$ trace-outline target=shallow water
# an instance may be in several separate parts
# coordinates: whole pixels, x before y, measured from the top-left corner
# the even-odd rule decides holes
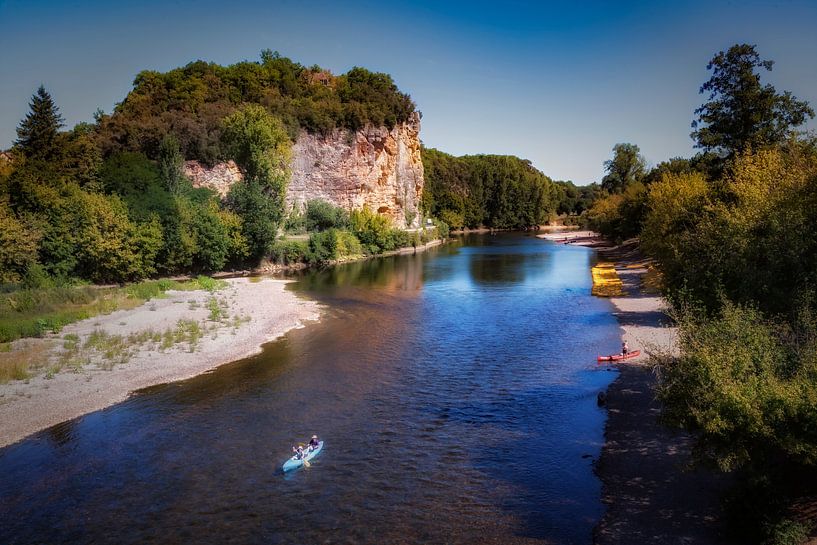
[[[617,348],[619,332],[608,302],[590,297],[590,250],[554,244],[520,234],[469,237],[423,254],[379,259],[306,274],[292,288],[326,305],[323,319],[268,345],[263,353],[190,380],[143,390],[121,404],[51,428],[0,452],[0,543],[590,543],[592,528],[603,512],[599,483],[591,468],[603,440],[604,411],[596,407],[596,395],[613,377],[595,365],[595,355]],[[284,475],[279,471],[291,445],[315,432],[327,443],[310,468]]]

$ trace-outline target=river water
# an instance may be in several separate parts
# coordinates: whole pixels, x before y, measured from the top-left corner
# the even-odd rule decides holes
[[[616,349],[620,334],[608,302],[590,297],[592,250],[552,244],[520,233],[466,237],[423,254],[372,260],[304,274],[293,289],[326,305],[323,319],[268,345],[261,354],[187,381],[150,388],[115,406],[60,425],[0,451],[0,543],[372,543],[590,543],[593,527],[604,511],[592,465],[603,442],[604,411],[596,406],[596,393],[607,386],[613,375],[595,365],[595,355]],[[279,468],[292,444],[316,432],[325,440],[325,449],[310,467],[283,476]]]

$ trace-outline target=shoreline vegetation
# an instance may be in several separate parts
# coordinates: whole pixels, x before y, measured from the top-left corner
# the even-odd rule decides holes
[[[637,239],[645,254],[652,259],[654,275],[669,305],[676,328],[677,354],[653,356],[658,379],[652,378],[656,413],[664,424],[689,431],[693,468],[712,468],[731,483],[723,495],[724,527],[730,538],[742,544],[793,545],[817,539],[817,287],[817,240],[813,235],[817,214],[817,134],[802,130],[805,122],[815,117],[814,108],[788,91],[779,91],[762,79],[775,63],[762,58],[754,45],[743,43],[717,53],[707,65],[711,77],[699,88],[706,101],[694,111],[692,137],[701,152],[690,158],[674,157],[649,169],[635,144],[617,144],[600,186],[605,192],[585,213],[588,227],[617,242]],[[647,463],[642,474],[630,474],[644,483],[650,481]],[[640,314],[620,312],[620,320],[635,320]],[[642,428],[639,423],[632,431],[636,437]],[[644,500],[658,505],[663,498]]]

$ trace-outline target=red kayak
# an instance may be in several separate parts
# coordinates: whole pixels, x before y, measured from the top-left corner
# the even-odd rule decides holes
[[[624,354],[620,354],[605,356],[598,356],[598,362],[609,361],[619,361],[629,359],[636,357],[640,355],[640,350],[636,350],[629,352],[625,356]]]

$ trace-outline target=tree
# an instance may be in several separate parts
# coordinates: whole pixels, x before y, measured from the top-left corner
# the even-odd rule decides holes
[[[37,248],[40,237],[40,233],[19,219],[11,209],[5,199],[0,199],[0,283],[18,282],[23,278],[31,266],[37,263]]]
[[[614,155],[613,159],[605,161],[604,166],[607,173],[602,180],[601,187],[611,193],[621,193],[630,184],[641,181],[644,176],[646,168],[646,162],[640,154],[640,150],[637,145],[628,143],[618,143],[613,148]]]
[[[690,135],[696,142],[696,146],[705,150],[718,152],[721,156],[730,156],[749,147],[753,148],[781,143],[789,136],[793,129],[815,115],[813,110],[806,101],[797,100],[788,90],[781,94],[770,84],[761,85],[758,69],[772,70],[773,61],[760,59],[754,45],[736,44],[725,52],[721,51],[708,63],[707,69],[712,71],[712,77],[700,87],[700,94],[709,94],[707,102],[695,110],[696,119],[691,123],[694,130]]]
[[[259,105],[248,105],[226,118],[223,123],[222,140],[226,149],[245,174],[245,180],[233,186],[228,197],[228,204],[232,210],[241,216],[244,236],[248,243],[250,255],[256,259],[263,258],[271,248],[284,212],[284,201],[289,175],[289,165],[291,154],[291,142],[282,123]]]
[[[161,180],[169,192],[176,195],[180,192],[184,178],[184,159],[180,152],[179,141],[173,134],[168,134],[162,140],[159,148],[158,163]]]
[[[30,111],[21,122],[17,129],[17,139],[15,144],[26,157],[45,159],[52,159],[58,154],[57,138],[59,130],[64,125],[64,121],[50,94],[41,85],[33,96],[30,105]]]
[[[289,167],[291,156],[291,142],[283,124],[260,105],[247,105],[226,118],[223,123],[222,139],[228,154],[232,157],[243,171],[247,180],[261,185],[275,201],[275,206],[280,207],[279,218],[283,211],[283,202],[289,177]]]
[[[247,255],[257,262],[269,253],[274,243],[277,232],[276,214],[275,205],[261,185],[255,181],[244,180],[232,186],[227,197],[228,207],[241,218],[242,234],[247,243]]]

